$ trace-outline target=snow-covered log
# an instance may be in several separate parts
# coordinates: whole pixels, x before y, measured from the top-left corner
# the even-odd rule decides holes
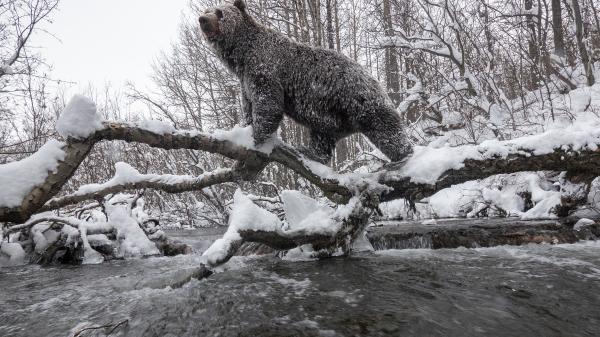
[[[65,142],[51,141],[30,157],[0,167],[0,222],[26,223],[34,214],[113,193],[144,188],[153,188],[173,193],[197,190],[216,184],[243,180],[252,181],[270,162],[277,162],[294,171],[321,189],[327,197],[339,205],[335,212],[315,219],[328,219],[321,228],[309,232],[296,229],[286,230],[276,222],[264,224],[264,216],[256,223],[249,220],[232,224],[223,239],[207,253],[209,263],[214,264],[226,261],[243,242],[257,242],[266,244],[276,249],[287,249],[308,244],[318,251],[331,251],[338,248],[346,250],[351,241],[362,230],[380,202],[400,198],[416,200],[429,196],[446,187],[467,181],[503,173],[546,170],[567,171],[572,174],[595,176],[600,172],[600,119],[592,115],[583,116],[567,127],[549,130],[542,134],[505,141],[490,140],[478,145],[467,145],[456,147],[417,146],[413,155],[404,162],[389,164],[377,172],[341,174],[326,166],[307,159],[296,149],[275,139],[258,148],[253,144],[251,127],[211,133],[177,130],[170,125],[154,121],[136,124],[98,121],[93,103],[81,97],[75,98],[58,121]],[[127,164],[121,163],[117,165],[115,177],[105,183],[83,186],[78,191],[63,197],[54,198],[97,142],[114,140],[140,143],[163,149],[191,149],[219,154],[237,161],[233,168],[223,169],[197,177],[165,175],[141,174]],[[78,125],[92,119],[94,125]],[[82,118],[77,115],[80,110],[88,117]]]
[[[339,203],[345,203],[358,191],[368,188],[378,188],[382,201],[403,198],[420,199],[451,185],[496,174],[523,171],[553,170],[592,175],[600,171],[600,119],[586,118],[566,128],[548,131],[542,134],[508,141],[488,141],[481,144],[439,148],[427,147],[416,147],[415,154],[405,163],[388,165],[378,172],[363,174],[338,174],[329,167],[309,160],[293,147],[275,140],[269,145],[257,149],[252,145],[251,132],[245,129],[236,129],[229,132],[205,133],[180,131],[172,129],[113,122],[104,122],[102,128],[81,139],[69,138],[64,144],[52,140],[52,153],[43,155],[39,159],[38,153],[21,161],[0,166],[0,184],[4,187],[0,192],[0,221],[20,223],[27,221],[31,215],[43,210],[53,209],[108,193],[146,187],[175,192],[189,191],[229,181],[250,180],[270,162],[277,162],[291,169],[317,186],[332,200]],[[240,162],[235,168],[216,172],[200,177],[183,177],[135,176],[134,180],[123,179],[98,186],[98,190],[79,191],[72,195],[51,200],[83,161],[95,143],[105,140],[121,140],[146,144],[163,149],[193,149],[220,154]],[[23,172],[29,172],[32,167],[38,167],[42,161],[44,170],[36,173],[35,178],[22,180]],[[39,152],[48,152],[45,145]]]

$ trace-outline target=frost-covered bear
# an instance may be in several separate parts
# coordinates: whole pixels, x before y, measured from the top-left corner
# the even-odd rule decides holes
[[[325,162],[331,158],[336,143],[339,139],[360,131],[376,146],[393,161],[400,161],[413,151],[407,138],[402,121],[378,82],[367,73],[359,64],[332,50],[317,48],[298,43],[256,22],[248,13],[243,0],[236,0],[233,5],[226,4],[206,10],[199,18],[200,26],[205,37],[222,60],[241,81],[244,118],[247,125],[252,125],[255,143],[259,145],[266,141],[277,129],[284,115],[309,128],[311,133],[310,154],[318,160]]]

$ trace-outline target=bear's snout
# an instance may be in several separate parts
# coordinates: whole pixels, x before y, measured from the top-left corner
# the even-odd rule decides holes
[[[219,30],[218,19],[215,14],[204,14],[199,16],[199,21],[200,27],[205,36],[208,40],[212,40],[219,34]]]

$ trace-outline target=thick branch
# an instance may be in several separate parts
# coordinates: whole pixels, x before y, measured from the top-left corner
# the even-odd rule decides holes
[[[182,178],[176,178],[170,175],[159,176],[149,175],[138,181],[110,184],[110,183],[99,185],[97,189],[89,188],[90,192],[83,189],[69,195],[52,199],[45,204],[38,212],[42,212],[59,209],[68,205],[76,204],[83,201],[96,199],[108,195],[126,191],[142,189],[154,189],[161,190],[168,193],[180,193],[190,191],[196,191],[213,185],[241,180],[241,175],[237,170],[231,169],[224,169],[216,172],[204,174],[198,177]],[[175,183],[174,178],[177,180]]]
[[[505,158],[492,158],[484,160],[465,160],[463,168],[449,170],[443,173],[434,185],[411,182],[410,177],[400,177],[397,171],[392,169],[381,177],[380,183],[393,188],[392,192],[382,195],[382,202],[402,198],[417,200],[430,196],[445,188],[468,181],[485,178],[493,175],[527,171],[566,171],[570,174],[586,174],[597,175],[600,171],[600,150],[567,151],[559,149],[551,153],[542,155],[535,155],[524,150],[522,153],[509,155]]]

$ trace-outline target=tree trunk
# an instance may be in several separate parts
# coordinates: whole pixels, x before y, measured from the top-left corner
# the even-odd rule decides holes
[[[565,51],[565,46],[563,30],[561,0],[552,0],[552,17],[553,29],[554,49],[554,53],[561,58],[564,58],[566,54]]]
[[[398,106],[401,101],[400,93],[399,70],[397,57],[394,46],[390,46],[385,48],[385,67],[386,85],[388,94],[395,106]],[[383,17],[385,36],[390,38],[394,36],[394,32],[392,22],[392,16],[390,0],[383,0]]]
[[[574,18],[575,19],[576,37],[577,44],[582,63],[586,74],[587,85],[592,86],[595,82],[592,63],[587,50],[584,39],[583,23],[580,6],[578,0],[572,0],[572,6]]]
[[[326,30],[328,47],[329,49],[333,49],[335,48],[334,41],[334,36],[333,17],[333,13],[332,4],[333,0],[326,0]]]
[[[539,46],[537,38],[537,23],[533,20],[536,15],[530,14],[526,14],[526,21],[528,40],[528,54],[530,59],[532,63],[536,65],[533,69],[528,69],[529,73],[529,80],[527,84],[527,89],[532,90],[536,89],[538,85],[539,79],[537,72],[535,70],[539,64]],[[533,9],[533,0],[525,0],[525,10],[529,11]]]

